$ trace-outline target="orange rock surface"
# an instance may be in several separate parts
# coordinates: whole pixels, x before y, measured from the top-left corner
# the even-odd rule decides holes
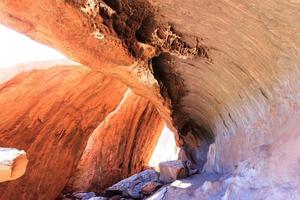
[[[16,181],[0,184],[0,199],[42,200],[55,199],[63,189],[70,178],[80,159],[83,154],[85,159],[89,159],[87,155],[83,153],[87,151],[89,145],[95,136],[95,132],[101,124],[108,125],[110,131],[114,130],[114,134],[104,131],[96,140],[98,144],[109,145],[116,150],[120,144],[119,150],[127,154],[112,154],[111,149],[103,149],[98,152],[110,157],[112,161],[120,160],[119,162],[107,163],[98,162],[97,166],[106,171],[119,168],[121,163],[127,166],[122,173],[107,177],[107,184],[120,179],[129,174],[141,169],[139,163],[145,163],[149,156],[161,131],[162,121],[154,107],[146,100],[131,94],[129,100],[124,101],[132,105],[121,104],[121,108],[126,107],[117,119],[119,123],[108,124],[108,119],[119,107],[125,93],[128,89],[125,85],[120,82],[104,76],[96,72],[91,72],[88,68],[75,66],[62,66],[43,70],[35,70],[19,74],[10,80],[0,85],[0,103],[1,107],[0,118],[0,145],[4,147],[13,146],[26,151],[29,162],[25,175]],[[133,142],[138,139],[142,142],[146,141],[149,146],[137,145]],[[140,149],[146,153],[143,155],[135,155]],[[144,108],[136,113],[135,108]],[[156,129],[149,131],[151,127],[158,127]],[[113,139],[120,138],[117,143]],[[97,174],[92,178],[97,178]]]
[[[129,89],[124,95],[123,99],[116,109],[108,115],[104,121],[97,127],[90,137],[85,150],[77,166],[67,187],[68,190],[79,191],[88,191],[99,192],[120,180],[120,177],[126,178],[133,174],[140,172],[147,165],[161,131],[162,131],[163,121],[154,107],[149,101],[141,97],[134,95]]]
[[[121,81],[138,94],[146,98],[153,103],[171,128],[176,129],[177,142],[183,149],[182,157],[190,160],[201,170],[208,158],[209,162],[209,171],[220,174],[234,172],[243,161],[248,160],[252,166],[265,161],[257,155],[279,144],[277,138],[285,138],[287,131],[292,129],[296,136],[299,130],[294,120],[298,118],[300,110],[299,92],[300,62],[300,27],[299,23],[300,13],[300,5],[298,0],[249,0],[245,1],[237,0],[184,0],[121,0],[117,1],[101,0],[46,0],[42,1],[24,0],[15,1],[3,0],[0,4],[0,22],[38,41],[42,42],[59,50],[70,57],[94,70]],[[281,178],[276,168],[267,178],[276,180],[272,184],[297,187],[299,180],[290,185],[292,174]],[[276,154],[286,155],[285,149],[291,155],[296,144],[289,138],[292,148],[284,148]],[[257,179],[262,179],[265,169],[258,167],[259,175]],[[299,167],[295,162],[300,156],[294,156],[292,166]],[[274,194],[270,190],[263,194]],[[289,167],[289,172],[294,170]]]
[[[91,68],[96,71],[99,71],[108,76],[116,78],[120,80],[132,89],[135,93],[145,97],[155,104],[160,112],[168,122],[171,125],[168,101],[161,96],[158,82],[153,75],[151,67],[149,67],[147,58],[154,53],[141,44],[140,51],[144,58],[137,59],[132,56],[124,43],[113,30],[109,30],[104,23],[104,19],[95,13],[98,8],[89,8],[88,3],[95,0],[86,1],[84,0],[64,0],[54,1],[50,0],[44,1],[21,0],[17,2],[15,1],[5,0],[0,2],[0,23],[12,28],[28,36],[33,39],[59,50],[71,59]],[[104,39],[100,38],[94,35],[99,31],[104,35]]]

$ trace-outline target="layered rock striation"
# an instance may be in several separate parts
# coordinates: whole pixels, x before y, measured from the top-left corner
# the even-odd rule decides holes
[[[126,178],[133,174],[140,172],[147,166],[162,129],[164,121],[161,118],[153,105],[146,99],[133,94],[129,88],[124,94],[123,98],[116,109],[105,118],[93,132],[88,141],[85,149],[76,168],[73,172],[66,189],[73,191],[86,191],[101,192],[108,187],[122,179]]]
[[[66,186],[72,176],[76,176],[76,181],[81,183],[79,189],[93,188],[97,191],[120,180],[125,177],[141,170],[143,165],[148,162],[149,158],[162,129],[163,121],[152,104],[147,100],[132,93],[125,85],[120,82],[91,71],[87,68],[76,65],[58,66],[45,70],[37,70],[21,73],[0,85],[0,102],[1,108],[0,119],[0,144],[4,147],[14,146],[27,152],[29,162],[25,175],[16,181],[0,184],[0,199],[55,199]],[[77,168],[96,171],[92,176],[78,176]],[[81,162],[94,159],[98,162],[86,162],[83,167]],[[103,176],[99,169],[103,170],[107,175]],[[85,178],[92,178],[89,182],[85,183]],[[89,148],[99,144],[98,149]],[[136,141],[142,142],[138,145]]]
[[[256,166],[258,179],[272,180],[275,185],[291,185],[292,191],[299,181],[293,182],[292,178],[298,165],[295,160],[299,159],[298,154],[293,154],[299,129],[295,121],[299,116],[299,83],[300,47],[299,43],[300,33],[299,19],[300,15],[300,4],[296,1],[267,0],[262,2],[257,0],[242,1],[234,0],[227,1],[211,0],[188,0],[184,1],[174,0],[121,0],[115,1],[99,0],[81,0],[53,1],[47,0],[42,2],[26,0],[16,1],[3,0],[0,4],[0,22],[21,32],[36,40],[58,49],[73,59],[93,69],[123,82],[137,94],[145,97],[155,105],[161,115],[175,132],[178,145],[183,149],[182,159],[191,161],[200,171],[204,166],[206,173],[215,173],[221,176],[225,174],[234,174],[240,164],[248,172],[242,161],[248,161],[250,166]],[[276,168],[263,178],[264,172],[286,159],[284,176],[280,176]],[[227,194],[226,199],[234,199],[236,194],[231,197]],[[262,158],[266,151],[269,159]],[[260,198],[261,194],[257,193],[254,197]],[[278,187],[278,191],[287,187]],[[248,195],[252,191],[244,190]]]

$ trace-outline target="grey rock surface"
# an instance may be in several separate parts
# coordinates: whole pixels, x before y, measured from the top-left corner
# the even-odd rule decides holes
[[[184,178],[188,176],[188,171],[185,166],[183,161],[179,160],[175,160],[173,161],[169,161],[163,162],[159,164],[160,174],[160,181],[164,183],[170,183],[178,179],[180,179]]]
[[[142,193],[141,192],[144,185],[149,182],[158,182],[159,180],[158,173],[154,170],[146,170],[142,172],[141,172],[121,181],[114,185],[110,187],[105,191],[109,194],[115,195],[113,194],[119,194],[124,197],[128,197],[135,198],[137,199],[142,197]]]
[[[72,194],[73,198],[75,198],[77,200],[89,200],[97,195],[94,194],[96,193],[90,192],[85,192],[87,193],[83,192],[76,192]]]
[[[145,183],[142,188],[141,191],[142,194],[145,195],[150,195],[152,193],[158,188],[162,186],[162,184],[158,182],[150,181],[152,182]]]

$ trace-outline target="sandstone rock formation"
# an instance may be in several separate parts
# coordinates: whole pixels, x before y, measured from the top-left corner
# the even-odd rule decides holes
[[[155,108],[149,101],[144,98],[135,95],[129,90],[127,90],[117,108],[106,117],[93,132],[88,141],[86,147],[76,168],[72,173],[72,177],[69,182],[66,189],[73,191],[87,191],[100,192],[118,181],[138,172],[142,171],[145,166],[147,166],[163,126],[163,122]]]
[[[26,155],[26,153],[17,149],[9,148],[0,148],[0,182],[2,182],[14,180],[24,175],[28,161]]]
[[[73,59],[103,74],[119,79],[136,93],[149,99],[157,108],[170,127],[176,130],[177,143],[185,152],[185,157],[201,170],[208,158],[207,173],[216,173],[221,176],[226,173],[234,175],[239,165],[244,166],[244,170],[249,171],[242,163],[246,161],[257,169],[256,178],[264,180],[272,180],[272,184],[279,186],[271,188],[265,194],[272,198],[274,188],[279,192],[287,188],[294,191],[299,179],[292,180],[299,165],[296,161],[300,157],[293,153],[296,148],[299,127],[296,122],[300,115],[299,89],[300,41],[300,2],[293,0],[250,0],[246,1],[234,0],[221,1],[217,0],[119,0],[115,1],[101,0],[85,0],[35,1],[27,0],[13,1],[5,0],[0,2],[0,22],[39,41],[58,49]],[[278,172],[278,163],[284,167],[284,176]],[[189,189],[195,189],[202,186],[200,180]],[[259,156],[266,153],[270,156],[265,160]],[[242,192],[250,195],[251,191],[246,189]],[[235,194],[224,199],[234,199]],[[260,198],[262,194],[257,193],[255,197]],[[265,171],[269,171],[268,175],[263,175]],[[209,147],[213,144],[215,148]]]
[[[0,118],[0,144],[5,147],[14,146],[27,152],[29,162],[26,174],[15,182],[1,183],[0,188],[0,199],[27,199],[38,199],[42,200],[55,199],[64,188],[71,177],[79,162],[82,155],[84,160],[96,158],[98,162],[85,167],[90,169],[99,168],[105,172],[115,172],[114,178],[108,178],[101,173],[102,182],[98,183],[99,188],[112,184],[131,174],[140,170],[143,163],[147,163],[163,126],[163,122],[156,110],[148,101],[129,92],[127,87],[120,82],[104,76],[96,72],[92,72],[86,67],[69,65],[56,67],[45,70],[35,70],[19,74],[10,80],[0,85],[0,103],[1,107]],[[97,156],[89,148],[94,143],[108,147],[107,149],[96,149]],[[96,173],[90,178],[98,180],[100,174]],[[90,187],[95,182],[88,182],[84,187]],[[140,146],[134,141],[140,140]],[[112,162],[107,163],[108,156]],[[76,176],[79,183],[81,177]],[[119,142],[113,140],[118,137]],[[118,147],[120,152],[116,152]],[[143,154],[139,154],[140,150]],[[111,177],[109,173],[106,174]]]
[[[143,59],[135,59],[128,50],[123,40],[126,35],[122,36],[121,40],[116,31],[107,27],[102,16],[97,13],[100,6],[104,16],[108,11],[105,3],[92,0],[86,1],[61,0],[54,2],[52,0],[40,1],[23,0],[16,2],[5,0],[0,2],[0,23],[12,28],[40,42],[56,48],[74,60],[82,64],[111,77],[115,77],[130,86],[135,92],[150,99],[159,109],[164,118],[169,119],[169,112],[168,101],[161,97],[158,82],[154,77],[148,60],[149,55],[155,54],[150,46],[135,42],[134,48],[145,56],[140,55]],[[125,27],[131,39],[134,40],[134,31],[130,31],[130,27]],[[139,16],[135,16],[133,20],[143,20]],[[97,33],[104,34],[104,38]],[[143,13],[142,9],[139,14]]]
[[[112,197],[116,195],[121,195],[121,197],[127,198],[140,199],[143,197],[142,190],[146,184],[155,182],[158,183],[159,181],[159,177],[158,173],[154,170],[146,170],[142,172],[141,172],[121,181],[110,187],[105,192],[109,194],[108,195]]]

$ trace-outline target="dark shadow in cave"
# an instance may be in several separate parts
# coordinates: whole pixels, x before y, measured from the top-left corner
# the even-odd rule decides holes
[[[175,128],[177,129],[179,136],[179,144],[182,150],[178,157],[182,160],[190,160],[197,169],[201,170],[203,167],[207,159],[207,154],[209,149],[209,145],[214,142],[214,137],[211,131],[196,123],[183,111],[183,106],[182,101],[183,97],[188,94],[184,81],[176,70],[173,64],[172,57],[169,53],[162,53],[152,59],[152,65],[154,76],[158,80],[160,87],[162,95],[163,96],[171,100],[172,108],[172,118],[174,121]]]

